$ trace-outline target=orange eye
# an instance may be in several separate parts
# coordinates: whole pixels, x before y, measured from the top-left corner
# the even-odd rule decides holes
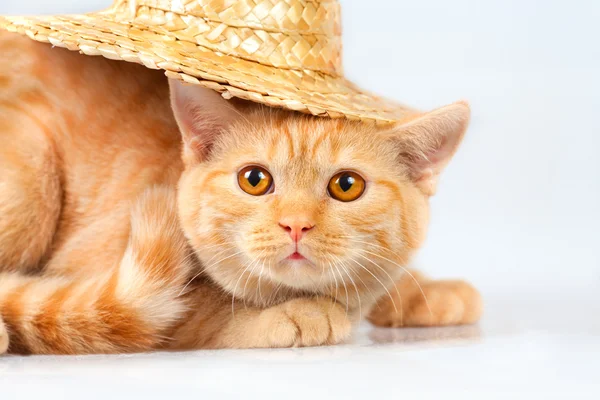
[[[366,184],[364,178],[352,171],[344,171],[335,175],[330,181],[328,185],[328,191],[331,197],[342,202],[349,202],[357,200],[364,193]]]
[[[267,194],[271,189],[273,185],[273,179],[270,173],[265,168],[258,166],[249,166],[242,169],[238,174],[238,184],[243,191],[254,196],[261,196]]]

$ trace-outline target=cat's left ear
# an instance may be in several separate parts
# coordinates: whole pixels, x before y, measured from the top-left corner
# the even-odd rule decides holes
[[[184,146],[184,156],[186,160],[204,161],[209,155],[216,138],[238,118],[240,114],[231,103],[226,100],[216,91],[196,85],[186,84],[177,80],[169,79],[171,106],[183,137]]]
[[[458,102],[422,115],[396,126],[388,133],[397,147],[400,161],[408,167],[410,177],[421,190],[425,194],[429,196],[435,194],[440,174],[456,152],[463,138],[469,123],[470,115],[470,108],[467,102]]]

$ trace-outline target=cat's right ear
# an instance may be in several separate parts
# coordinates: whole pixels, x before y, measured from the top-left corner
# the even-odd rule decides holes
[[[435,193],[440,173],[449,162],[458,148],[463,138],[469,123],[470,115],[470,108],[467,102],[458,102],[417,116],[408,121],[395,126],[389,133],[397,147],[399,160],[408,167],[410,177],[415,183],[428,197]]]
[[[200,162],[206,160],[218,135],[230,125],[239,115],[238,111],[216,91],[198,86],[184,83],[177,80],[169,79],[171,105],[183,138],[184,146],[184,158],[188,161],[194,160]]]

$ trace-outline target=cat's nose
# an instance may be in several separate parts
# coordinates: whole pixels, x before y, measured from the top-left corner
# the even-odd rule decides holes
[[[284,217],[280,219],[279,224],[284,230],[286,230],[294,242],[299,242],[304,234],[305,233],[314,228],[314,223],[308,219],[300,217]]]

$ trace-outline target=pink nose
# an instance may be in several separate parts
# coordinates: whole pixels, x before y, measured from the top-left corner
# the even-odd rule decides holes
[[[297,243],[301,240],[304,233],[310,230],[314,227],[314,224],[307,219],[295,217],[284,217],[280,219],[279,225],[288,232],[293,241]]]

